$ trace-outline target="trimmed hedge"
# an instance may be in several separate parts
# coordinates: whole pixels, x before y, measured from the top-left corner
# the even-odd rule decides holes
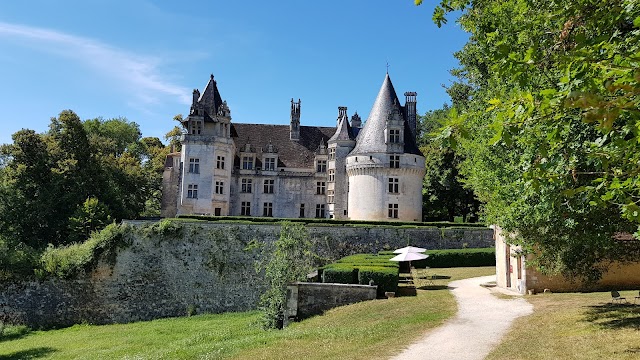
[[[360,267],[358,270],[358,283],[364,285],[368,285],[371,280],[373,280],[374,284],[378,285],[377,292],[377,297],[383,297],[385,292],[396,292],[399,278],[399,269],[397,266],[392,268],[388,267],[372,266],[370,267]]]
[[[413,267],[420,268],[430,267],[435,268],[466,267],[495,266],[496,262],[494,248],[475,248],[471,249],[458,249],[436,250],[429,250],[425,253],[429,255],[429,258],[422,260],[414,261],[410,262]],[[380,255],[394,255],[390,251],[388,252],[381,252]]]
[[[342,266],[333,265],[322,268],[322,282],[325,283],[358,284],[358,269],[348,265]]]
[[[395,292],[397,289],[399,270],[399,263],[388,261],[392,256],[387,255],[361,254],[355,254],[340,259],[334,263],[328,265],[321,269],[323,282],[328,283],[332,282],[334,283],[357,284],[368,285],[371,280],[378,286],[377,297],[383,297],[386,291],[391,291]]]
[[[349,220],[306,218],[290,218],[254,217],[232,216],[214,216],[192,215],[180,215],[178,219],[193,219],[198,220],[220,222],[251,223],[267,224],[270,223],[279,223],[283,221],[287,221],[297,223],[302,223],[315,226],[377,226],[394,227],[417,228],[426,227],[449,228],[453,227],[458,228],[488,228],[484,223],[467,223],[443,222],[402,222],[380,221],[369,221]]]

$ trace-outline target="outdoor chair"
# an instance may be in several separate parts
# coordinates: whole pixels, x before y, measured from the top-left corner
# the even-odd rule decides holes
[[[612,298],[611,302],[614,303],[614,301],[619,301],[621,304],[622,302],[623,299],[626,303],[627,301],[625,297],[621,297],[618,291],[614,290],[612,290],[611,293]]]

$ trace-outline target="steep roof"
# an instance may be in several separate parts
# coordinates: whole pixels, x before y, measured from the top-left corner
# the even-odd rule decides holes
[[[334,134],[328,141],[347,140],[354,140],[355,138],[347,117],[346,116],[340,118],[339,122]]]
[[[389,75],[387,73],[374,103],[368,118],[360,132],[357,139],[357,143],[351,154],[373,153],[380,152],[386,152],[387,149],[384,132],[386,125],[387,116],[393,109],[401,110],[399,101]]]
[[[387,147],[384,132],[388,115],[392,111],[398,111],[400,114],[405,114],[401,105],[388,73],[387,73],[372,108],[368,118],[364,126],[360,131],[356,139],[357,143],[349,155],[372,153],[383,153],[387,151]],[[408,124],[403,115],[405,128],[405,153],[422,155],[411,136]]]
[[[330,127],[300,126],[300,137],[299,141],[290,140],[290,134],[289,125],[251,124],[231,123],[231,135],[238,149],[240,149],[248,143],[253,147],[258,155],[258,161],[255,166],[262,166],[260,159],[262,155],[262,149],[266,149],[269,143],[276,147],[279,161],[278,167],[303,168],[313,168],[315,155],[318,148],[321,143],[327,144],[327,142],[334,133],[335,129]]]
[[[212,74],[203,92],[198,100],[198,103],[202,104],[209,114],[209,115],[214,116],[216,115],[219,107],[222,103],[222,99],[217,86],[217,82],[214,80],[214,76]]]

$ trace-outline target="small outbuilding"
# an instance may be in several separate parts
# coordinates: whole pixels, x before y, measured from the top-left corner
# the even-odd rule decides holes
[[[609,269],[595,285],[586,285],[579,281],[573,281],[561,275],[550,276],[542,274],[533,267],[528,265],[533,255],[522,255],[521,247],[508,244],[505,240],[505,236],[500,227],[493,225],[496,254],[496,286],[524,294],[530,291],[534,293],[542,292],[547,289],[553,292],[563,292],[604,290],[617,289],[640,289],[640,260],[633,263],[613,263]]]

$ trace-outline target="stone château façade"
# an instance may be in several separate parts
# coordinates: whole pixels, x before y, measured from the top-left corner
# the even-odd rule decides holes
[[[308,217],[362,220],[422,221],[422,181],[425,171],[425,159],[416,145],[416,92],[406,92],[405,106],[401,105],[389,76],[387,73],[367,120],[364,124],[356,112],[349,121],[346,107],[338,107],[337,127],[301,126],[301,101],[291,100],[290,125],[243,124],[231,122],[230,109],[222,98],[212,75],[203,92],[194,89],[190,114],[181,122],[184,129],[181,152],[167,156],[163,178],[162,216],[168,217],[184,214],[267,216],[290,218]]]

